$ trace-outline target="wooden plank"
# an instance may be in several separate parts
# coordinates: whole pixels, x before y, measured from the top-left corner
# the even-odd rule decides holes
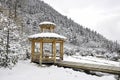
[[[98,71],[107,73],[116,74],[120,74],[120,67],[116,67],[104,65],[93,64],[85,63],[71,62],[67,61],[63,61],[59,62],[57,61],[55,64],[59,66],[67,67],[75,69],[80,69],[87,70]]]
[[[54,60],[53,56],[52,58],[42,58],[43,62],[45,60],[49,62],[49,61],[53,61]]]
[[[65,41],[61,39],[49,38],[29,38],[30,41],[40,42],[41,41],[45,43],[50,43],[54,41],[56,41],[56,43],[64,42]]]

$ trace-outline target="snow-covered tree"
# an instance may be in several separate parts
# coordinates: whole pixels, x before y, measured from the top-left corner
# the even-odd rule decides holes
[[[1,67],[5,67],[12,68],[13,65],[16,64],[18,58],[17,55],[16,55],[14,50],[11,50],[10,41],[10,32],[12,28],[11,28],[10,24],[11,22],[9,18],[5,17],[0,13],[1,18],[0,19],[1,23],[0,21],[1,26],[4,26],[3,29],[0,30],[0,35],[1,33],[0,38],[0,65]]]
[[[2,31],[0,32],[4,32],[3,33],[4,35],[1,36],[0,41],[0,65],[1,67],[5,67],[12,68],[12,65],[13,67],[16,63],[18,58],[16,54],[15,55],[15,51],[10,49],[10,46],[7,41],[8,37],[7,35],[9,34],[5,34],[4,33],[5,32],[7,31]]]

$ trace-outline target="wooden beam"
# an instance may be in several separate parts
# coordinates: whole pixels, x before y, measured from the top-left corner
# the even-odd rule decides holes
[[[54,60],[53,56],[52,58],[42,58],[43,62],[44,60],[47,61],[53,61]]]
[[[43,42],[46,43],[52,43],[54,41],[52,40],[44,40],[43,38]],[[56,43],[58,43],[63,42],[58,40],[58,42],[56,39]]]
[[[42,60],[43,48],[43,43],[44,42],[40,41],[40,53],[39,64],[41,65],[42,64]]]
[[[51,38],[36,38],[38,39],[31,38],[33,39],[29,38],[30,41],[34,41],[33,40],[36,42],[40,42],[41,41],[45,43],[53,43],[51,42],[56,41],[56,43],[64,42],[64,40]]]
[[[63,47],[63,42],[61,42],[60,45],[60,59],[63,60],[63,53],[64,55],[63,51],[64,47],[63,49],[64,45]]]
[[[31,61],[32,63],[34,59],[32,58],[34,58],[35,48],[35,43],[36,42],[32,41],[31,48]]]

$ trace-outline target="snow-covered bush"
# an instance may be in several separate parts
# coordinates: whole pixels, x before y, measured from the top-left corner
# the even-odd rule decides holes
[[[23,50],[22,52],[21,50],[21,54],[20,52],[18,56],[19,60],[25,60],[30,59],[30,52],[27,51],[29,50]]]
[[[7,68],[5,67],[11,68],[16,64],[18,59],[17,55],[13,55],[13,53],[10,53],[8,54],[4,51],[0,53],[0,67],[3,67]]]
[[[65,54],[69,56],[77,54],[76,53],[74,50],[65,48],[64,53]]]

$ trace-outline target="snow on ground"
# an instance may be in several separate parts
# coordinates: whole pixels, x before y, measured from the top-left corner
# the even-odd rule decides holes
[[[108,75],[100,77],[93,75],[89,75],[83,72],[75,71],[71,69],[61,67],[53,66],[54,65],[50,66],[43,66],[45,67],[41,66],[43,67],[38,66],[38,64],[32,63],[29,62],[31,61],[19,61],[17,65],[11,70],[3,68],[0,68],[0,80],[42,80],[40,79],[45,80],[115,80],[114,76],[112,75]]]
[[[64,58],[65,56],[64,61],[80,62],[83,63],[98,64],[101,65],[114,66],[120,67],[120,62],[112,61],[100,58],[98,58],[90,56],[84,56],[86,57],[74,55],[72,56],[66,56],[65,54]]]

